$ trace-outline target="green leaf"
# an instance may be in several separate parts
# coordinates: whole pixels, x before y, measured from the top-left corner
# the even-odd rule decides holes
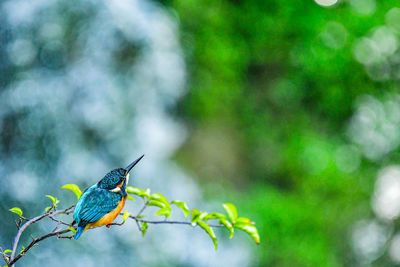
[[[234,234],[234,230],[233,226],[228,220],[226,215],[217,212],[213,212],[209,214],[208,214],[203,217],[202,218],[202,214],[200,214],[199,218],[204,221],[206,221],[212,219],[219,219],[219,223],[224,225],[228,230],[230,234],[230,238],[232,238]]]
[[[57,207],[57,204],[60,202],[57,198],[50,195],[46,195],[47,199],[48,197],[52,202],[54,207]]]
[[[145,197],[146,195],[149,199],[150,195],[150,190],[148,187],[145,192],[144,190]]]
[[[129,219],[130,214],[126,209],[123,215],[123,224],[125,222],[128,217]]]
[[[67,184],[63,186],[62,185],[61,189],[66,189],[72,191],[76,196],[79,201],[80,196],[81,198],[82,192],[78,186],[74,184]]]
[[[49,213],[48,212],[52,207],[53,206],[48,206],[50,207],[45,208],[45,213]]]
[[[167,217],[169,217],[171,214],[171,208],[170,206],[166,206],[166,207],[160,209],[155,215],[155,216],[159,216],[163,215]]]
[[[204,218],[209,214],[206,212],[201,212],[200,216],[199,217],[200,220],[204,220]]]
[[[227,216],[226,218],[226,215],[216,212],[213,212],[209,214],[204,217],[203,220],[206,221],[210,219],[221,219],[221,218],[226,220]]]
[[[193,209],[192,212],[191,221],[192,223],[196,223],[197,221],[201,220],[207,216],[209,214],[206,212],[202,212],[197,209]]]
[[[152,200],[158,201],[162,203],[166,206],[170,206],[170,204],[168,200],[162,195],[159,193],[155,193],[151,195],[149,199]]]
[[[254,224],[254,222],[252,222],[249,218],[243,217],[239,217],[236,219],[236,223],[240,223],[239,222],[241,223]]]
[[[234,235],[234,230],[233,226],[226,218],[225,216],[225,218],[221,218],[220,217],[219,222],[222,224],[227,228],[230,234],[229,238],[232,238]]]
[[[182,210],[185,215],[185,217],[188,217],[190,213],[190,211],[186,203],[183,201],[174,200],[174,201],[171,202],[171,203],[176,205],[177,206]]]
[[[148,223],[147,222],[143,222],[141,226],[142,231],[142,235],[143,237],[146,233],[148,228]]]
[[[8,253],[12,253],[12,250],[8,249],[7,249],[2,253],[4,254]]]
[[[230,238],[232,238],[234,234],[234,230],[233,226],[228,220],[226,215],[217,212],[213,212],[201,218],[204,221],[206,221],[212,219],[219,219],[219,223],[224,225],[228,230],[230,233]],[[201,215],[199,216],[201,217]]]
[[[135,201],[135,200],[132,196],[128,194],[127,197],[128,200]]]
[[[130,194],[140,195],[139,194],[143,191],[139,188],[131,186],[127,186],[127,192]]]
[[[69,230],[75,234],[76,232],[75,228],[71,227],[68,227]]]
[[[165,206],[165,204],[159,201],[155,200],[151,200],[148,202],[148,206],[156,206],[162,208],[166,207]]]
[[[197,223],[201,228],[205,230],[208,235],[209,235],[213,242],[215,250],[217,250],[217,238],[213,230],[209,225],[202,221],[198,221]]]
[[[191,221],[192,223],[196,223],[198,221],[201,214],[201,212],[197,209],[193,209],[191,213]]]
[[[252,224],[239,222],[235,224],[234,223],[234,227],[239,229],[245,232],[250,235],[250,236],[258,245],[260,242],[260,237],[257,228]]]
[[[19,207],[14,207],[8,210],[20,216],[22,216],[23,212],[22,211]]]
[[[145,197],[150,198],[150,189],[148,189],[145,191],[144,191],[139,188],[131,186],[127,186],[127,192],[130,194],[134,194],[139,196],[143,198]]]
[[[234,204],[230,203],[225,203],[224,202],[223,207],[227,213],[231,221],[231,222],[235,223],[236,219],[238,215],[237,210]]]
[[[23,253],[25,249],[24,245],[23,247],[22,245],[20,253]]]
[[[156,193],[156,194],[151,195],[149,199],[148,206],[156,206],[162,208],[154,215],[158,216],[165,215],[163,216],[169,217],[171,214],[171,208],[169,203],[166,199],[165,197],[164,197],[160,194]]]

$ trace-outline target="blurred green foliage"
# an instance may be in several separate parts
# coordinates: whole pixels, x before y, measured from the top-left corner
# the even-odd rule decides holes
[[[350,245],[351,226],[358,219],[371,215],[369,201],[378,165],[362,159],[351,171],[338,167],[338,161],[347,162],[346,146],[350,143],[345,133],[349,118],[353,113],[357,97],[364,94],[379,96],[395,88],[396,80],[375,81],[368,76],[362,65],[355,60],[353,51],[356,40],[366,35],[375,27],[385,23],[385,14],[398,3],[394,1],[378,1],[374,7],[363,6],[357,11],[356,1],[340,2],[331,8],[324,8],[313,1],[241,0],[230,1],[188,0],[184,1],[172,1],[167,4],[175,10],[180,21],[181,38],[190,74],[188,85],[190,89],[178,108],[177,114],[183,113],[189,128],[189,139],[177,154],[177,159],[205,184],[221,182],[225,189],[221,194],[227,194],[233,199],[241,199],[238,206],[257,222],[262,240],[261,246],[255,249],[259,259],[254,259],[254,265],[271,266],[338,266],[354,264],[355,260]]]

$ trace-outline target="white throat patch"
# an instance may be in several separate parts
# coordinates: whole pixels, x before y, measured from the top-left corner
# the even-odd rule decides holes
[[[119,187],[117,187],[111,190],[108,191],[112,192],[117,193],[121,191],[121,188]]]
[[[121,188],[119,187],[117,187],[111,190],[108,191],[112,192],[116,193],[121,192]],[[130,175],[129,173],[127,174],[125,180],[126,178],[126,185],[128,184]]]

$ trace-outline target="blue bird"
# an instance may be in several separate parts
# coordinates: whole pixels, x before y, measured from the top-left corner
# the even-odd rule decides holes
[[[115,169],[106,174],[100,181],[86,190],[79,199],[74,211],[74,220],[72,224],[76,223],[78,227],[74,237],[74,239],[78,239],[85,230],[106,225],[108,228],[115,218],[119,215],[125,204],[127,197],[126,187],[129,180],[129,171],[145,156],[143,155],[127,166],[129,167]]]

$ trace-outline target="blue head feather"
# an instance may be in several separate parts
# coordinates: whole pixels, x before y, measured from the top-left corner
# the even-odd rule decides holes
[[[126,171],[122,168],[117,168],[119,169],[115,169],[106,174],[98,183],[98,187],[103,189],[110,190],[111,190],[115,188],[122,183],[125,178]]]

